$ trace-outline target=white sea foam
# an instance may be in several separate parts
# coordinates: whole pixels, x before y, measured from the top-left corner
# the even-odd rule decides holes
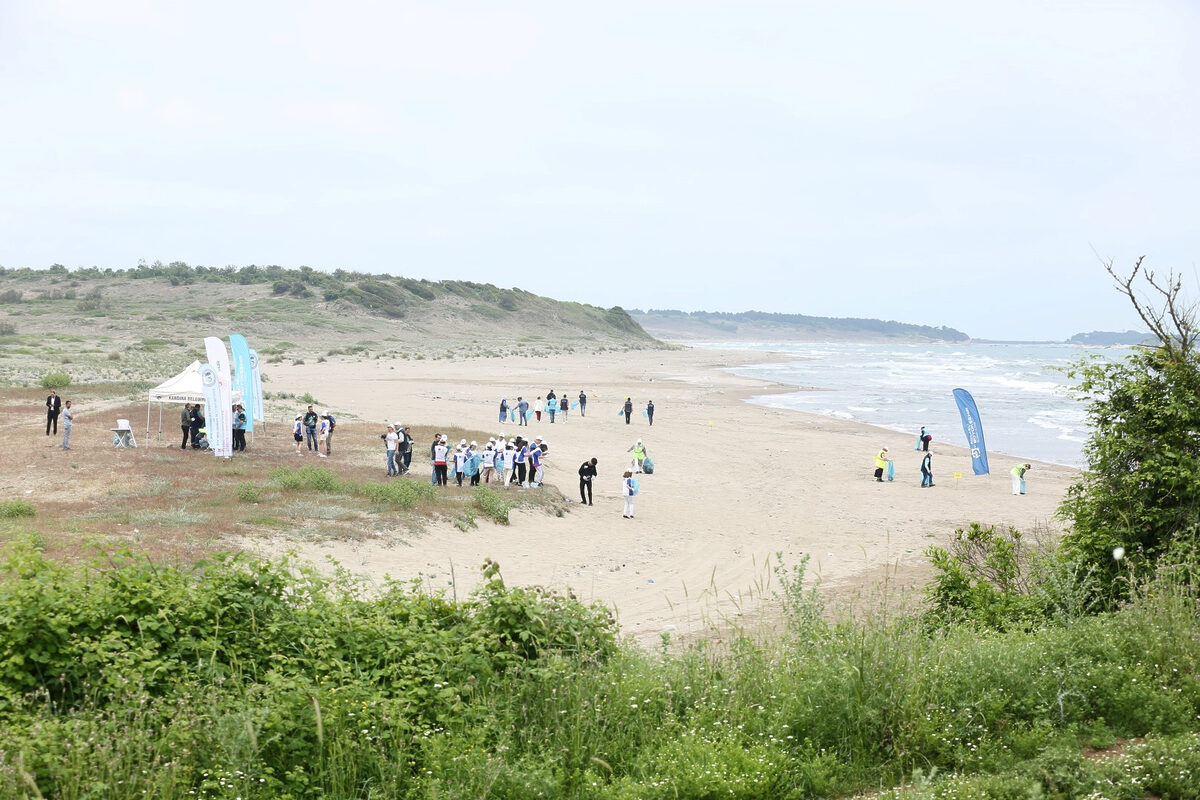
[[[1088,431],[1083,406],[1068,395],[1063,372],[1053,369],[1079,361],[1086,351],[1071,345],[973,345],[953,350],[915,345],[737,343],[737,349],[783,353],[797,358],[736,369],[739,374],[797,386],[806,390],[754,398],[752,402],[860,422],[915,434],[924,424],[937,440],[965,444],[952,390],[961,387],[971,392],[977,403],[989,450],[1078,466]],[[713,348],[734,349],[727,343],[709,343]]]

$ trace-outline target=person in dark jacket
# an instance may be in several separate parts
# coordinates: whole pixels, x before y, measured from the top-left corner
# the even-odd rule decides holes
[[[47,437],[51,435],[51,429],[53,426],[53,433],[57,436],[57,429],[58,421],[61,411],[62,403],[61,399],[56,392],[52,390],[46,400],[47,415],[46,432]]]
[[[650,426],[654,425],[653,424],[654,410],[654,404],[652,400],[648,402],[646,408],[646,415]]]
[[[596,467],[599,461],[595,458],[591,458],[589,461],[585,461],[579,469],[581,502],[588,505],[592,505],[592,485],[593,479],[598,475]]]
[[[630,424],[633,408],[631,397],[627,397],[624,403],[624,408],[623,406],[626,424]]]

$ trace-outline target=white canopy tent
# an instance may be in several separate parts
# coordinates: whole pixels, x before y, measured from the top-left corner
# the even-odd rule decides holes
[[[162,434],[162,403],[186,403],[201,404],[206,403],[199,371],[201,364],[198,360],[194,362],[175,376],[165,381],[160,385],[149,390],[148,395],[147,418],[146,430],[148,436],[150,429],[151,405],[155,402],[159,403],[159,434]],[[233,391],[233,403],[241,403],[241,392]]]

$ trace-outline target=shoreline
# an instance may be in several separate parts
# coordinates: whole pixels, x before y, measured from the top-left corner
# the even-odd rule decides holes
[[[485,525],[467,534],[442,521],[429,525],[421,535],[388,542],[246,545],[273,554],[292,548],[319,565],[327,555],[370,579],[419,577],[449,588],[452,565],[456,591],[465,594],[464,580],[488,557],[499,561],[507,582],[567,589],[586,600],[599,600],[615,610],[624,632],[650,645],[662,634],[694,636],[718,621],[757,613],[773,587],[769,564],[777,552],[788,566],[810,557],[809,572],[829,590],[872,585],[886,567],[901,584],[925,575],[924,547],[949,540],[955,528],[973,522],[1053,529],[1053,515],[1075,470],[1034,461],[1029,495],[1014,498],[1008,490],[1007,457],[996,457],[993,477],[973,478],[965,448],[934,443],[935,488],[920,490],[915,458],[907,458],[913,437],[866,424],[750,403],[748,397],[794,390],[790,385],[732,374],[726,369],[749,363],[747,351],[682,350],[438,362],[384,361],[270,367],[270,391],[316,392],[322,405],[365,421],[457,426],[512,435],[518,426],[498,423],[494,404],[503,396],[544,394],[551,387],[573,398],[582,387],[589,394],[588,417],[530,424],[529,432],[544,436],[551,447],[546,483],[575,501],[563,517],[514,511],[510,527]],[[635,438],[643,438],[658,468],[643,478],[634,520],[621,519],[619,474]],[[578,505],[576,466],[593,455],[600,460],[594,507]],[[873,454],[885,444],[896,457],[897,482],[879,485],[870,479]],[[634,398],[635,416],[630,426],[613,413],[627,394]],[[647,399],[654,399],[657,411],[652,428],[639,414]],[[413,467],[421,475],[421,441]]]

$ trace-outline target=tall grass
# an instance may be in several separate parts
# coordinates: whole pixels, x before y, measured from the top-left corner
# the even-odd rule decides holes
[[[542,589],[506,587],[490,563],[481,589],[461,603],[420,585],[389,584],[370,594],[346,575],[328,579],[285,562],[263,563],[240,557],[181,571],[118,558],[106,569],[79,572],[18,550],[7,564],[0,616],[0,797],[71,797],[296,797],[801,798],[830,796],[907,783],[912,798],[1074,796],[1121,786],[1103,797],[1187,796],[1198,769],[1200,622],[1189,583],[1164,577],[1144,584],[1121,610],[1026,631],[980,633],[958,626],[935,629],[912,617],[882,615],[830,620],[797,571],[781,575],[781,603],[789,625],[772,640],[737,632],[684,650],[653,654],[615,643],[605,610]],[[1161,737],[1099,766],[1080,757],[1082,747],[1149,735]]]

